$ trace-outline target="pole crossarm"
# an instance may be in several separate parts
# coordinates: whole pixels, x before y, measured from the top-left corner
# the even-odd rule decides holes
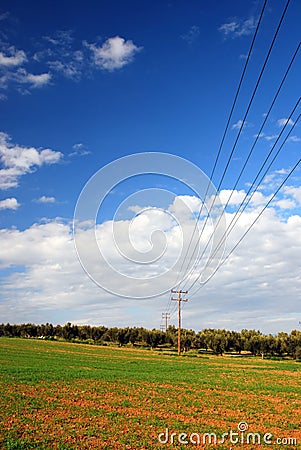
[[[168,327],[168,321],[170,318],[170,313],[165,312],[167,313],[162,313],[162,319],[165,319],[165,332],[167,331]]]

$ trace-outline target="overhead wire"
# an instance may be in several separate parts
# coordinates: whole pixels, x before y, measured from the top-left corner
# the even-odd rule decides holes
[[[250,46],[239,82],[227,121],[220,144],[218,150],[213,167],[211,172],[209,181],[204,195],[204,200],[207,197],[210,185],[210,181],[213,177],[219,160],[224,143],[231,121],[233,114],[247,69],[256,39],[262,20],[265,11],[267,0],[264,1]],[[186,259],[192,243],[193,238],[195,234],[198,222],[202,214],[203,208],[203,202],[199,211],[191,237],[184,257],[180,268],[178,274],[177,278],[174,285],[176,287],[179,283],[179,276],[182,272],[185,259]],[[165,311],[170,311],[172,300],[171,301],[172,295],[170,294]],[[171,318],[176,310],[176,305],[173,305],[173,311],[169,313]]]
[[[283,133],[300,102],[300,98],[299,98],[277,138],[274,144],[270,150],[255,178],[249,188],[232,219],[229,225],[220,240],[212,255],[210,255],[211,260],[214,258],[220,247],[225,239],[229,236],[240,217],[250,203],[255,193],[258,192],[258,189],[266,176],[269,170],[283,148],[285,144],[288,140],[291,134],[298,122],[300,118],[300,113],[299,115],[277,151],[267,167],[264,172],[257,184],[257,186],[253,189],[256,182],[258,178],[264,167],[268,161],[272,153],[279,141]],[[194,280],[189,289],[191,290],[196,283],[202,275],[202,273]],[[213,275],[217,270],[220,265],[220,263],[217,268],[210,277],[210,280]],[[207,265],[209,265],[209,261],[207,261]],[[251,194],[249,198],[248,197],[251,191]],[[248,198],[247,202],[244,201]]]
[[[235,150],[243,129],[250,110],[263,75],[270,57],[273,48],[284,18],[290,2],[292,0],[287,0],[286,4],[283,11],[269,48],[259,75],[258,77],[245,113],[243,118],[237,135],[229,156],[216,191],[219,192],[223,182],[228,169]],[[196,250],[208,221],[208,218],[215,204],[215,196],[210,206],[209,212],[205,219],[200,233],[196,243],[193,251],[190,257],[187,265],[185,275],[181,278],[186,280],[184,285],[184,289],[187,283],[187,271],[194,257]],[[194,262],[193,269],[194,269],[198,261],[202,256]],[[251,153],[252,153],[254,148],[252,146]],[[247,157],[250,158],[251,154]],[[245,165],[246,166],[248,160]]]
[[[245,237],[253,227],[274,199],[278,193],[286,183],[287,181],[300,164],[301,160],[300,158],[289,172],[285,178],[264,207],[254,220],[235,245],[223,260],[216,271],[226,262],[231,255],[236,249]],[[194,295],[204,286],[210,281],[208,280],[198,288],[193,294]]]
[[[254,89],[245,114],[243,119],[237,136],[221,178],[217,191],[219,191],[230,163],[238,141],[243,129],[257,90],[268,61],[273,47],[290,2],[290,0],[288,0],[283,11],[275,33],[267,54],[259,76]],[[205,197],[207,196],[210,184],[210,180],[214,175],[221,152],[230,123],[245,74],[260,24],[267,2],[267,0],[265,0],[257,26],[256,30],[254,34],[248,55],[240,80],[227,122],[214,164],[206,191]],[[233,190],[231,192],[231,196],[236,187],[248,162],[261,133],[266,123],[268,117],[282,88],[282,87],[300,47],[300,43],[299,43],[277,91],[267,114],[263,122],[247,158],[236,182]],[[205,202],[204,200],[199,211],[197,219],[185,256],[182,262],[180,273],[182,270],[190,248],[192,243],[193,237],[197,228],[198,222],[202,214],[202,210]],[[221,267],[237,247],[242,240],[242,238],[246,235],[253,225],[252,225],[238,242],[227,256],[217,268]],[[186,272],[189,267],[197,245],[196,243],[194,251],[186,267],[185,274],[182,280],[186,278]],[[255,220],[253,224],[257,223],[256,222],[271,202],[271,199],[265,206],[260,214]],[[287,176],[284,181],[274,194],[272,198],[274,198],[288,178]],[[170,296],[166,310],[169,311],[171,304],[171,296]],[[255,178],[255,181],[257,179],[262,169],[261,169]],[[174,310],[170,315],[171,318],[176,309],[176,304]],[[195,281],[190,287],[189,290],[195,285]],[[277,154],[278,155],[281,148],[283,147],[284,143],[283,143]],[[201,234],[204,232],[204,224],[203,227]],[[293,169],[294,171],[299,163],[298,163]],[[177,279],[175,286],[177,286],[178,278]],[[250,189],[246,195],[249,195]],[[233,225],[230,231],[230,233],[233,229]],[[208,220],[209,212],[206,220]],[[229,204],[230,199],[229,197],[228,202]],[[199,239],[202,238],[200,234]],[[195,295],[197,291],[192,294]],[[204,282],[201,286],[204,286]],[[272,162],[276,159],[274,158]]]
[[[279,141],[285,129],[298,106],[300,102],[300,98],[299,98],[289,116],[287,120],[270,150],[259,170],[255,178],[250,186],[241,203],[237,210],[235,215],[238,214],[244,203],[247,197],[253,188],[255,183],[268,160]],[[261,126],[260,130],[257,134],[257,136],[246,161],[232,190],[223,208],[223,211],[214,227],[214,229],[207,241],[206,245],[203,250],[199,260],[201,260],[207,250],[208,246],[212,239],[220,222],[222,215],[226,210],[227,206],[228,206],[237,186],[247,162],[248,161],[255,146],[257,142],[263,127]],[[223,236],[220,240],[220,244],[216,250],[214,254],[218,251],[224,240],[225,232]],[[269,115],[271,110],[271,107],[265,118],[265,122]],[[258,184],[251,197],[249,202],[259,186]],[[206,264],[204,271],[209,264],[209,259]],[[282,146],[276,154],[277,157],[279,153]],[[196,261],[193,268],[196,268],[197,263]],[[235,219],[233,218],[229,226],[230,228],[232,221]],[[270,164],[267,170],[272,166]],[[210,258],[215,257],[212,254]],[[273,158],[272,163],[276,160]],[[278,88],[277,95],[278,96],[279,92]],[[301,46],[299,44],[298,48]],[[273,101],[274,104],[275,97]],[[184,287],[185,288],[187,281]],[[286,70],[286,74],[288,73]],[[199,277],[200,279],[201,273]]]
[[[203,211],[203,207],[205,203],[211,183],[213,177],[218,163],[225,140],[230,124],[237,101],[246,72],[253,49],[257,35],[259,30],[266,6],[268,0],[265,0],[262,8],[251,43],[238,86],[235,95],[227,121],[222,137],[215,160],[210,176],[204,196],[204,199],[199,210],[198,215],[196,219],[195,224],[188,246],[180,268],[178,276],[176,281],[175,286],[177,286],[179,281],[179,276],[182,271],[184,264],[185,259],[186,259],[194,237],[197,227],[198,222],[201,216]],[[186,271],[189,266],[189,264],[187,264]],[[186,277],[184,276],[182,280]]]

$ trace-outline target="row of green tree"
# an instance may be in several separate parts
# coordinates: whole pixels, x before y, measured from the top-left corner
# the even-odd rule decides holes
[[[120,346],[130,344],[134,346],[144,346],[154,348],[177,348],[177,329],[170,325],[166,332],[155,329],[149,330],[142,327],[110,328],[103,326],[75,325],[68,322],[65,326],[48,324],[37,325],[29,323],[12,325],[8,323],[0,325],[0,336],[20,337],[27,338],[60,339],[70,341],[100,344],[114,343]],[[260,331],[244,329],[240,332],[221,329],[205,329],[198,331],[182,329],[181,334],[182,350],[186,352],[192,349],[210,351],[219,355],[230,352],[238,353],[247,352],[255,356],[259,355],[282,356],[288,356],[301,360],[301,331],[294,330],[289,333],[280,332],[276,335],[264,335]]]

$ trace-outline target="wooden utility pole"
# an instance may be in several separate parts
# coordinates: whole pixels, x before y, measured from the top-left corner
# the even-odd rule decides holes
[[[170,313],[162,313],[162,318],[165,319],[165,332],[167,331],[168,325],[168,321],[170,318]]]
[[[170,291],[173,293],[177,293],[179,297],[175,298],[172,297],[171,300],[179,302],[178,303],[178,354],[180,357],[181,351],[181,302],[186,302],[189,300],[187,299],[183,299],[181,296],[181,294],[186,294],[189,292],[180,290],[179,291],[173,290]]]

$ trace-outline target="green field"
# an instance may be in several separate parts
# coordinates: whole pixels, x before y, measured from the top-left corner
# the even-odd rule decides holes
[[[106,347],[52,341],[0,338],[1,409],[0,447],[4,449],[141,449],[208,448],[229,449],[250,448],[301,448],[301,364],[293,361],[270,361],[252,357],[211,356],[177,357],[157,351]],[[231,444],[228,434],[221,443],[222,433],[238,432],[238,422],[247,422],[248,430],[231,437],[238,442]],[[243,443],[249,433],[258,433],[261,444]],[[217,440],[216,446],[207,435],[203,445],[204,433],[215,433]],[[161,442],[166,441],[166,428],[168,428],[168,443],[160,443],[157,436],[162,433]],[[266,437],[267,443],[263,443],[264,433],[271,433]]]

